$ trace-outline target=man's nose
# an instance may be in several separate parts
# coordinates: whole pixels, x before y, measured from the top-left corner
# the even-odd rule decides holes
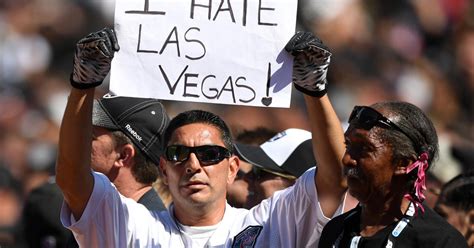
[[[347,167],[353,167],[357,166],[357,164],[356,160],[354,160],[350,154],[346,151],[343,156],[342,161],[343,165]]]
[[[193,174],[199,171],[201,168],[200,162],[197,157],[196,154],[192,153],[190,153],[188,158],[185,164],[186,166],[186,173],[189,174]]]

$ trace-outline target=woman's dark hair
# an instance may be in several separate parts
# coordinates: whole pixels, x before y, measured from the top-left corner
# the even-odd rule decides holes
[[[111,133],[115,140],[117,146],[121,145],[130,144],[134,147],[135,151],[134,161],[135,163],[131,170],[132,174],[137,181],[144,184],[150,185],[156,181],[159,175],[159,170],[158,165],[154,162],[139,149],[132,141],[132,140],[121,131],[113,131]]]
[[[171,136],[176,129],[185,125],[197,123],[202,123],[211,125],[215,127],[219,130],[221,134],[221,138],[227,149],[233,154],[233,142],[230,131],[228,127],[224,121],[218,116],[210,112],[205,111],[201,110],[191,110],[179,114],[170,121],[169,125],[166,130],[164,136],[164,145],[166,146],[170,140]]]
[[[395,102],[382,102],[372,105],[373,108],[378,109],[383,109],[387,113],[387,117],[405,132],[407,135],[396,130],[390,129],[382,129],[381,134],[382,138],[387,141],[392,145],[393,154],[393,162],[397,164],[401,161],[413,160],[413,158],[418,158],[422,153],[427,152],[428,154],[428,163],[430,167],[438,156],[439,151],[437,134],[434,126],[430,119],[423,113],[423,111],[414,105],[406,102]]]
[[[457,210],[466,211],[466,212],[474,209],[474,170],[470,171],[470,172],[458,175],[445,184],[441,190],[441,192],[437,201],[435,209],[441,204],[451,207]]]
[[[394,129],[380,129],[380,137],[391,145],[392,149],[392,161],[394,165],[404,164],[409,165],[407,162],[419,159],[422,154],[426,152],[428,156],[427,160],[428,164],[428,168],[430,168],[438,156],[439,151],[437,134],[434,126],[430,119],[426,116],[422,110],[414,105],[406,102],[392,101],[394,102],[382,102],[372,105],[373,109],[384,110],[385,115],[400,128],[403,132],[398,131]],[[422,201],[416,193],[416,188],[414,184],[417,178],[417,174],[420,166],[409,173],[405,186],[411,196],[421,202]]]

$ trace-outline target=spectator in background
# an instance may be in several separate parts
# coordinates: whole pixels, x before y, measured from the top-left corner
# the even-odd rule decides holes
[[[474,247],[474,171],[469,171],[471,172],[464,173],[457,176],[445,184],[442,188],[434,210],[439,213],[443,217],[462,234],[463,234],[468,243],[468,247]]]
[[[101,99],[94,101],[92,120],[92,141],[91,164],[93,170],[105,174],[123,196],[130,198],[144,205],[149,209],[160,211],[166,209],[163,203],[152,186],[159,176],[159,158],[163,151],[161,137],[170,120],[162,104],[156,99],[121,97],[114,96],[107,94]]]
[[[106,175],[119,191],[123,195],[143,204],[147,209],[158,211],[167,209],[152,186],[159,176],[158,163],[162,148],[160,142],[162,133],[169,120],[164,109],[159,101],[152,99],[124,97],[116,97],[106,94],[102,99],[94,100],[92,122],[93,126],[91,159],[92,169]],[[53,179],[31,192],[26,202],[24,214],[25,237],[31,247],[78,247],[71,235],[70,231],[63,227],[59,220],[61,204],[63,200],[61,192]],[[144,145],[137,141],[138,134],[143,140],[150,140]]]
[[[62,194],[55,182],[54,175],[54,170],[57,154],[56,147],[51,147],[50,144],[39,144],[30,150],[29,161],[30,167],[36,168],[37,171],[42,171],[47,172],[48,179],[39,185],[33,188],[27,196],[25,200],[22,216],[23,232],[23,236],[29,247],[47,248],[64,247],[77,247],[72,233],[67,229],[63,227],[60,221],[59,216],[63,198]]]
[[[54,181],[54,177],[51,177],[51,180],[32,190],[25,202],[23,213],[24,238],[29,247],[48,248],[55,248],[66,247],[70,248],[74,247],[78,247],[70,230],[64,228],[60,221],[60,211],[63,200],[62,193]]]
[[[245,190],[241,189],[240,195],[247,196],[243,203],[244,207],[249,209],[258,204],[263,200],[270,197],[276,192],[291,186],[295,183],[296,179],[302,175],[306,170],[317,165],[313,152],[313,148],[311,140],[312,136],[310,132],[300,129],[291,128],[278,133],[259,146],[255,145],[250,145],[237,142],[235,145],[236,153],[242,161],[247,162],[251,167],[250,171],[243,176],[247,186]],[[357,201],[348,194],[344,200],[344,212],[356,206]]]
[[[350,194],[359,200],[359,206],[348,212],[331,220],[324,228],[319,245],[321,247],[464,247],[468,246],[459,232],[423,203],[425,186],[425,173],[438,156],[438,140],[435,128],[429,118],[417,107],[411,104],[403,102],[383,102],[370,106],[356,106],[349,119],[349,126],[345,134],[346,150],[343,160],[344,166],[344,173],[347,177]]]
[[[152,186],[158,177],[158,165],[153,161],[158,161],[154,155],[148,157],[149,152],[161,153],[161,145],[157,143],[150,143],[149,147],[136,145],[134,141],[136,137],[126,129],[125,122],[140,132],[145,132],[150,136],[160,136],[169,119],[160,103],[153,99],[149,99],[122,97],[114,97],[107,94],[104,98],[94,101],[92,121],[93,125],[92,158],[93,169],[108,176],[122,194],[144,205],[149,209],[160,211],[166,209],[161,200]],[[70,231],[63,227],[59,220],[60,209],[63,197],[52,177],[50,181],[33,190],[25,203],[24,218],[25,237],[30,247],[77,247]],[[155,116],[161,121],[159,124],[154,121]],[[155,114],[151,114],[154,110]]]
[[[245,200],[244,207],[249,209],[261,202],[263,200],[273,195],[273,193],[279,190],[284,189],[294,184],[297,178],[310,168],[316,166],[316,161],[313,154],[313,148],[311,142],[311,132],[300,129],[287,129],[266,140],[266,142],[260,145],[248,145],[241,143],[235,143],[236,153],[242,161],[249,163],[251,167],[250,171],[245,174],[244,178],[249,187],[246,189],[248,197]],[[244,190],[243,195],[246,195]]]
[[[228,186],[227,193],[227,200],[230,205],[236,207],[243,207],[248,208],[247,203],[249,197],[253,197],[252,192],[249,192],[249,182],[246,178],[246,174],[250,173],[252,169],[252,164],[242,158],[239,154],[237,148],[236,150],[237,154],[241,160],[240,161],[239,170],[233,183]],[[277,132],[263,127],[259,127],[251,130],[245,130],[238,134],[235,139],[236,142],[243,144],[258,146],[268,140],[272,137],[277,134]]]

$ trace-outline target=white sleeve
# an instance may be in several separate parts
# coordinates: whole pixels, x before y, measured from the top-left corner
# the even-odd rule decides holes
[[[300,177],[293,186],[283,190],[274,193],[272,197],[268,198],[251,210],[254,219],[264,226],[262,232],[266,232],[264,236],[271,238],[264,243],[269,247],[317,247],[321,232],[324,226],[330,219],[324,215],[319,203],[314,177],[316,172],[316,168],[311,168]],[[336,211],[336,215],[342,214],[342,203]]]
[[[126,247],[131,239],[131,233],[127,227],[133,223],[128,223],[129,215],[129,211],[148,211],[143,207],[133,205],[139,205],[132,200],[121,196],[105,175],[94,172],[94,185],[93,190],[85,209],[80,219],[76,221],[73,216],[67,204],[63,202],[61,213],[61,223],[72,231],[80,247]]]

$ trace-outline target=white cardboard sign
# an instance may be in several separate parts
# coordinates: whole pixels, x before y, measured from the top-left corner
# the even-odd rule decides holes
[[[284,46],[294,33],[296,18],[296,1],[286,0],[116,0],[115,19],[115,27],[120,48],[112,62],[110,90],[117,95],[157,98],[171,100],[269,107],[290,107],[291,89],[292,57],[284,51]]]

